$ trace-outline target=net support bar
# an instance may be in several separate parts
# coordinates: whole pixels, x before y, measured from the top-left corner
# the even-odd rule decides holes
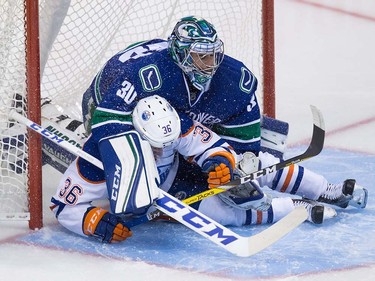
[[[25,7],[26,23],[26,54],[27,90],[28,94],[27,105],[28,118],[33,121],[40,124],[41,120],[40,103],[40,77],[39,44],[38,0],[26,0]],[[30,214],[29,227],[32,229],[36,229],[41,228],[43,224],[42,195],[42,183],[41,136],[31,130],[28,130],[29,163],[29,176],[28,180],[29,190],[29,202]]]
[[[264,93],[263,99],[268,102],[264,102],[263,114],[270,117],[275,118],[275,65],[274,42],[274,0],[263,0],[262,7],[263,11],[262,13],[263,44],[263,85]]]

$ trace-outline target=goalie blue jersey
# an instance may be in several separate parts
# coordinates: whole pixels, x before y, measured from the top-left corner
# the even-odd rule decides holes
[[[110,59],[96,76],[86,93],[83,102],[83,112],[85,117],[91,118],[92,132],[100,138],[105,136],[109,132],[113,134],[124,131],[123,124],[131,124],[131,112],[139,100],[145,97],[156,94],[167,99],[178,113],[187,113],[190,118],[203,124],[210,128],[234,147],[237,152],[252,151],[257,154],[260,148],[260,112],[255,93],[257,86],[257,80],[250,70],[240,62],[226,55],[222,63],[213,77],[208,91],[200,93],[191,89],[187,79],[178,65],[174,63],[168,52],[168,44],[166,40],[156,39],[133,45],[115,55]]]

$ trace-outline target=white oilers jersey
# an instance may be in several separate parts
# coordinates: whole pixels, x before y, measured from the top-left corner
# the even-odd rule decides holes
[[[218,135],[206,127],[199,123],[194,121],[190,129],[184,134],[171,146],[159,150],[155,149],[155,158],[160,177],[161,183],[163,184],[167,177],[173,165],[178,157],[176,157],[177,152],[185,157],[187,161],[195,163],[200,166],[201,166],[204,160],[214,153],[220,151],[226,151],[235,154],[231,149],[228,143],[224,142]]]
[[[52,197],[51,201],[53,204],[51,207],[60,223],[65,227],[76,233],[83,235],[82,226],[82,222],[87,209],[92,206],[92,202],[108,198],[109,189],[104,178],[98,178],[98,180],[93,180],[86,178],[80,169],[79,160],[75,160],[69,167],[60,181],[56,194]],[[234,153],[229,145],[216,134],[209,129],[199,123],[186,119],[182,118],[182,123],[183,133],[178,140],[168,147],[163,149],[154,149],[154,156],[160,177],[162,188],[168,190],[169,186],[166,182],[167,177],[170,184],[173,181],[174,173],[170,173],[177,159],[176,154],[178,153],[182,155],[189,161],[201,166],[204,160],[214,153],[220,151]],[[85,175],[97,172],[97,168],[92,165],[84,165]],[[191,126],[188,129],[187,125]]]

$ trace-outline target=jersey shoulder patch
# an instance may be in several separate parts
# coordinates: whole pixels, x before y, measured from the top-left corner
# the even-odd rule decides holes
[[[255,76],[242,62],[231,57],[226,55],[220,67],[215,75],[221,76],[220,77],[219,81],[223,80],[234,81],[238,81],[238,84],[236,83],[241,91],[250,94],[255,92],[257,88],[257,80]]]
[[[249,94],[255,91],[253,90],[256,89],[257,81],[255,77],[252,72],[245,67],[243,67],[245,66],[241,67],[241,76],[239,84],[240,89],[244,92]]]

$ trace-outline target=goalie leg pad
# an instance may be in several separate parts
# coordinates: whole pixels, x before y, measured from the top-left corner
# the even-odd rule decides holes
[[[63,174],[68,167],[73,161],[77,156],[75,155],[59,145],[47,138],[42,138],[42,160],[43,165],[48,164]],[[57,122],[58,118],[48,118],[42,117],[42,125],[49,131],[65,141],[79,148],[82,148],[83,142],[81,135],[77,132],[69,130],[69,125],[77,121],[62,115],[58,117],[61,119]]]
[[[82,100],[82,104],[81,104],[83,119],[84,127],[86,131],[86,133],[88,136],[91,132],[91,121],[93,113],[96,108],[96,106],[92,97],[92,94],[90,88],[84,93]]]
[[[104,168],[111,210],[115,214],[144,214],[158,196],[158,191],[159,177],[151,147],[147,141],[142,140],[139,134],[133,130],[124,134],[110,137],[103,139],[99,142],[99,148]]]
[[[261,127],[261,151],[270,153],[283,160],[283,155],[285,151],[287,144],[287,139],[289,128],[289,124],[285,122],[265,116],[262,116]]]

